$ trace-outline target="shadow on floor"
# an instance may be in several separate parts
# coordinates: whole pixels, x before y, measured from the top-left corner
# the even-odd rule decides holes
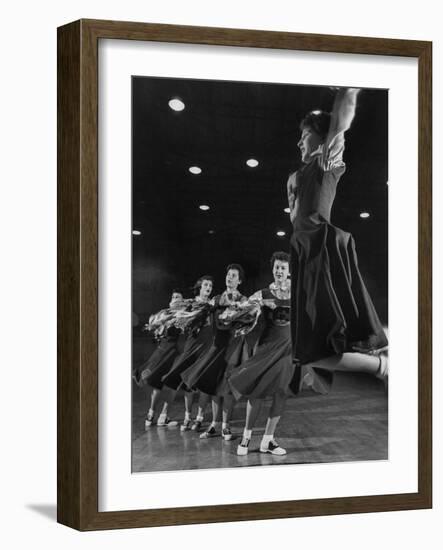
[[[57,521],[57,506],[54,504],[26,504],[25,506],[26,508],[35,512],[44,517],[53,521]]]

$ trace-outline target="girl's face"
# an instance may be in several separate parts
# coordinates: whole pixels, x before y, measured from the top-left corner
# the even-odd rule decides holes
[[[274,261],[273,270],[274,281],[277,283],[282,283],[286,281],[288,277],[289,273],[289,263],[278,259]]]
[[[307,163],[311,160],[312,154],[317,151],[320,146],[323,142],[322,137],[309,127],[305,127],[302,132],[300,139],[297,144],[301,152],[302,158],[302,162]]]
[[[182,294],[178,292],[173,292],[175,293],[172,293],[170,304],[171,302],[171,304],[178,301],[182,300],[183,298]]]
[[[206,279],[202,281],[199,294],[201,298],[208,298],[211,294],[213,288],[213,284],[211,280],[206,280]]]
[[[226,287],[230,290],[236,290],[241,281],[239,277],[239,273],[238,270],[234,269],[229,269],[226,275]]]

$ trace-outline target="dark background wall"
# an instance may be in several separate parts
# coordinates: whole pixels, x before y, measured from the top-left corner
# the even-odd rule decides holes
[[[172,287],[180,287],[189,293],[189,288],[200,275],[208,273],[214,275],[216,293],[224,289],[224,267],[231,262],[242,263],[248,277],[241,289],[246,295],[268,284],[272,278],[269,266],[270,255],[276,250],[289,251],[290,221],[285,211],[287,176],[300,166],[300,155],[296,145],[300,134],[298,126],[305,113],[313,109],[331,110],[335,92],[326,87],[133,77],[133,227],[143,234],[133,237],[133,310],[143,321],[153,312],[166,306]],[[365,89],[360,93],[355,121],[346,136],[345,160],[348,169],[340,182],[332,214],[332,222],[353,234],[356,241],[360,267],[379,314],[387,322],[388,188],[388,91]],[[182,112],[171,111],[167,101],[177,96],[186,104]],[[258,168],[250,168],[244,162],[252,157],[260,161]],[[202,169],[201,175],[193,175],[187,170],[194,164]],[[197,207],[207,203],[211,210],[204,212]],[[369,219],[360,219],[362,210],[370,213]],[[277,229],[285,231],[286,237],[276,237]]]

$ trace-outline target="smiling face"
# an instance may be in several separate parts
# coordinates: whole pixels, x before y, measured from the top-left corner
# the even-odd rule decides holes
[[[276,259],[273,265],[273,271],[274,281],[278,284],[284,283],[287,279],[289,274],[289,264],[288,262]]]
[[[300,139],[297,144],[301,152],[302,158],[302,162],[306,163],[310,162],[313,153],[317,151],[319,147],[324,141],[321,136],[308,126],[303,128],[302,133]]]
[[[208,279],[204,279],[201,283],[199,294],[200,298],[204,299],[208,299],[211,294],[213,287],[213,283],[212,281]]]
[[[226,285],[227,289],[232,291],[237,289],[237,288],[241,282],[238,270],[236,269],[230,269],[227,271],[226,278]]]

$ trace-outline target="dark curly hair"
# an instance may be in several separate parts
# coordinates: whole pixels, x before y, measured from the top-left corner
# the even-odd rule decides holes
[[[326,139],[329,130],[331,119],[331,114],[327,112],[319,110],[315,110],[310,112],[305,116],[301,122],[299,127],[302,132],[305,128],[309,128],[316,132],[322,139]]]
[[[234,270],[238,270],[237,271],[239,275],[240,282],[243,283],[245,280],[245,272],[243,268],[240,264],[234,263],[230,264],[229,264],[226,269],[226,274],[230,269]]]
[[[210,275],[203,275],[197,280],[193,287],[193,291],[195,296],[197,296],[199,294],[202,284],[204,280],[208,280],[212,282],[212,283],[214,287],[214,278]]]
[[[275,261],[279,260],[280,261],[285,262],[289,264],[290,262],[290,257],[288,253],[281,251],[277,251],[272,254],[270,261],[271,269],[272,270],[273,269]]]

